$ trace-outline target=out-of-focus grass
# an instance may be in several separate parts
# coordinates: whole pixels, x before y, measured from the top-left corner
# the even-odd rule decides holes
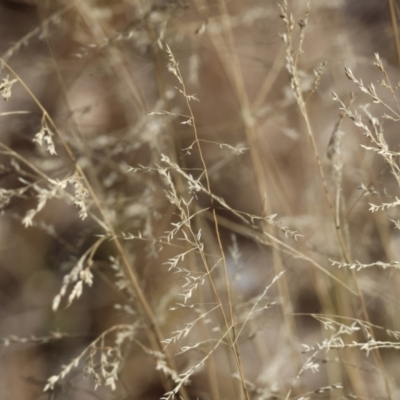
[[[396,359],[398,348],[398,233],[398,146],[396,136],[399,110],[397,103],[398,60],[394,37],[398,16],[397,3],[336,1],[294,2],[280,5],[251,1],[136,2],[125,1],[3,2],[0,23],[3,27],[1,89],[4,100],[1,110],[1,205],[0,332],[4,346],[0,366],[5,398],[112,399],[153,399],[181,396],[185,399],[360,398],[398,398]],[[371,203],[381,208],[371,213]]]

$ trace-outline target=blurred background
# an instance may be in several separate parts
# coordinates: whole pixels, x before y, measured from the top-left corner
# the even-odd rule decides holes
[[[392,221],[399,218],[395,208],[371,214],[368,205],[392,201],[398,194],[398,183],[382,158],[360,147],[370,143],[347,117],[343,116],[331,93],[335,92],[346,105],[381,116],[383,105],[374,105],[345,75],[344,67],[350,67],[356,77],[376,86],[383,74],[373,65],[377,51],[394,86],[399,82],[399,59],[395,37],[400,5],[398,1],[313,0],[306,20],[307,1],[288,1],[288,8],[297,21],[307,21],[298,72],[316,147],[316,152],[290,83],[283,33],[287,30],[276,2],[223,0],[163,1],[120,0],[32,1],[2,0],[0,8],[0,54],[3,61],[0,79],[15,79],[10,100],[0,102],[1,179],[0,274],[1,399],[159,399],[165,393],[154,359],[137,342],[151,344],[137,299],[123,283],[112,241],[101,242],[93,256],[94,286],[84,285],[82,296],[66,308],[68,293],[55,313],[51,304],[63,285],[63,279],[104,233],[96,206],[90,198],[85,200],[90,215],[82,221],[75,206],[64,194],[52,195],[27,228],[22,223],[29,210],[37,209],[42,189],[50,187],[44,176],[61,180],[74,175],[74,162],[55,134],[56,157],[32,140],[43,127],[43,109],[51,116],[77,163],[83,169],[118,235],[142,232],[143,240],[122,241],[162,332],[166,338],[199,315],[189,309],[169,310],[181,301],[185,275],[168,272],[168,260],[178,254],[176,248],[165,243],[165,235],[179,219],[179,213],[165,195],[166,185],[156,172],[125,173],[130,167],[162,165],[162,154],[205,185],[202,161],[196,146],[193,127],[180,116],[189,114],[176,77],[168,71],[168,45],[178,64],[188,94],[197,96],[191,103],[213,194],[224,199],[231,209],[262,217],[277,214],[276,221],[303,236],[295,240],[276,225],[260,225],[256,234],[226,207],[216,206],[222,244],[226,257],[235,313],[239,328],[263,291],[281,271],[285,273],[262,300],[277,303],[249,319],[238,342],[251,399],[310,398],[399,398],[397,346],[368,354],[352,348],[319,352],[311,361],[320,364],[317,374],[304,367],[311,353],[303,354],[301,344],[314,345],[329,336],[326,329],[313,315],[323,315],[349,325],[368,314],[371,324],[345,339],[365,342],[370,328],[377,340],[388,341],[387,330],[399,331],[399,277],[396,269],[374,267],[356,273],[333,266],[330,260],[345,261],[336,230],[341,230],[351,262],[371,263],[396,261],[399,256],[399,236]],[[103,331],[121,322],[135,326],[135,340],[125,347],[116,390],[104,387],[95,391],[92,377],[84,377],[86,357],[50,392],[42,393],[47,379],[84,351]],[[187,390],[189,399],[243,399],[226,344],[213,355],[217,390],[210,390],[210,371],[202,367],[193,376]],[[209,207],[193,219],[193,226],[201,230],[207,254],[219,254],[209,197],[201,192],[193,200],[192,213]],[[184,340],[170,347],[172,352],[218,334],[220,317],[210,315],[208,336],[197,325]],[[175,358],[177,370],[182,373],[206,354],[204,347]],[[381,127],[390,149],[398,152],[397,121],[385,120]],[[208,283],[203,284],[192,304],[215,304]],[[178,193],[189,200],[188,185],[181,173],[172,174]],[[227,300],[222,272],[215,271],[215,282],[225,304]],[[200,260],[183,261],[181,268],[201,270]],[[396,103],[388,90],[376,89],[389,106]],[[293,35],[295,49],[302,31],[296,22]],[[74,196],[74,187],[70,183],[66,192]],[[95,358],[95,371],[102,362]],[[330,208],[327,191],[334,204]]]

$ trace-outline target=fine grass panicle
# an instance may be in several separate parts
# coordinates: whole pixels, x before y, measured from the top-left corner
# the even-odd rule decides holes
[[[305,1],[282,1],[277,4],[253,1],[77,1],[7,0],[1,7],[6,30],[0,56],[1,135],[0,142],[0,224],[1,249],[0,288],[2,310],[0,341],[3,347],[0,379],[5,399],[159,399],[246,400],[299,399],[397,399],[400,395],[397,361],[400,344],[398,305],[400,254],[399,250],[400,156],[397,132],[400,123],[398,9],[395,2]]]

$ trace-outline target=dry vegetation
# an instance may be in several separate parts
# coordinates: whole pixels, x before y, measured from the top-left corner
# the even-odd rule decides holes
[[[399,6],[396,1],[321,0],[280,2],[223,0],[145,1],[136,0],[18,1],[3,1],[0,17],[3,30],[0,53],[1,134],[0,143],[1,268],[0,275],[1,399],[110,399],[114,400],[229,399],[400,399],[399,355],[400,339],[399,305],[400,153],[398,141],[400,47],[398,37]]]

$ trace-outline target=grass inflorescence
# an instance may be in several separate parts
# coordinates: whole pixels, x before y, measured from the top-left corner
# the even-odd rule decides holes
[[[400,389],[396,365],[400,335],[397,311],[399,256],[398,248],[400,168],[397,129],[400,120],[397,9],[393,1],[381,6],[370,1],[364,10],[344,1],[259,3],[220,0],[183,2],[83,1],[8,1],[4,8],[11,40],[2,48],[0,85],[2,129],[0,141],[2,261],[0,291],[4,302],[0,339],[4,349],[2,362],[4,394],[15,399],[247,399],[397,399]],[[13,26],[12,21],[24,15],[26,25]],[[368,18],[367,11],[377,16],[373,23]]]

